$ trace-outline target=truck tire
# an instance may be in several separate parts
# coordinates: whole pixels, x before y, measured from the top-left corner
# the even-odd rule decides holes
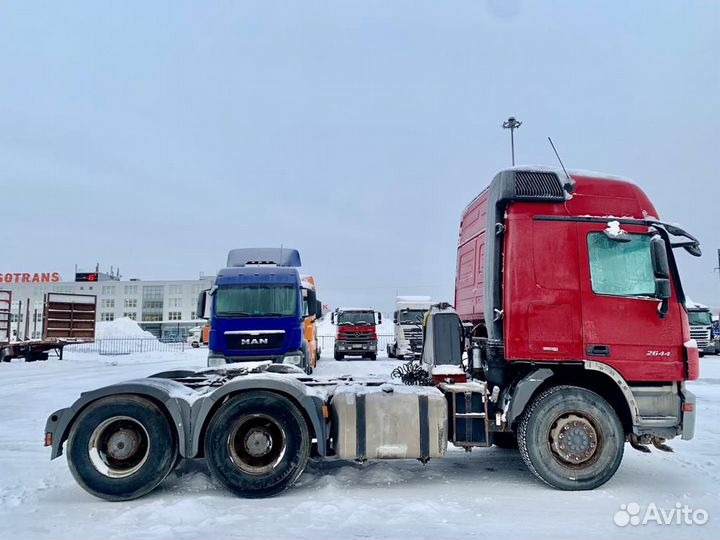
[[[334,358],[336,361],[340,361],[344,359],[344,354],[336,352],[334,354]]]
[[[551,486],[563,490],[589,490],[601,486],[614,475],[620,464],[623,456],[625,436],[620,419],[608,402],[599,395],[589,390],[574,386],[557,386],[544,391],[531,402],[520,423],[517,436],[520,452],[528,468],[539,478]]]
[[[88,406],[75,420],[68,438],[67,457],[70,470],[77,482],[88,492],[97,497],[112,501],[125,501],[135,499],[151,491],[169,474],[177,460],[178,454],[176,436],[165,416],[155,404],[139,396],[121,395],[101,399]]]
[[[199,348],[199,346],[200,346],[198,342],[193,341],[191,344],[191,347],[194,348]]]
[[[505,432],[497,432],[493,434],[493,445],[499,448],[504,449],[518,449],[518,441],[515,433]]]
[[[375,353],[371,353],[366,356],[371,360],[374,361],[377,359],[377,354]]]
[[[270,392],[256,391],[241,394],[227,402],[213,417],[209,425],[204,445],[205,453],[210,471],[226,488],[240,497],[259,498],[274,496],[291,486],[305,469],[310,452],[310,439],[307,425],[302,415],[295,405],[286,398]]]
[[[387,355],[389,359],[395,358],[395,354],[392,352],[392,348],[390,344],[389,343],[386,347],[387,351]]]

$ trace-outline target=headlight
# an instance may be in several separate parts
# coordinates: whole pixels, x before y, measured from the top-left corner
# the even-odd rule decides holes
[[[300,366],[302,364],[303,358],[301,354],[291,354],[284,357],[283,362],[284,363],[291,364],[296,366]]]

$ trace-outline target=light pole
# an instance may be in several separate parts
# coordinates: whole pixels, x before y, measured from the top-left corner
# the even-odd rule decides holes
[[[507,121],[503,122],[502,127],[505,129],[510,129],[511,135],[511,145],[512,165],[515,165],[514,140],[514,130],[519,128],[522,124],[522,122],[517,120],[516,118],[511,116]]]

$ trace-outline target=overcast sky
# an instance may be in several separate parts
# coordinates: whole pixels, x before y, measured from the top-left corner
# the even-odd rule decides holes
[[[697,260],[680,253],[685,288],[694,299],[720,306],[720,278],[715,271],[720,240],[720,187],[716,171],[720,138],[720,2],[675,1],[377,1],[37,2],[20,1],[0,3],[0,177],[4,228],[0,272],[58,271],[70,280],[75,266],[119,266],[125,278],[194,278],[222,267],[230,247],[283,245],[300,249],[305,268],[316,276],[321,299],[330,304],[363,304],[389,310],[396,294],[427,294],[452,301],[457,234],[461,210],[510,159],[508,136],[499,125],[512,113],[524,122],[517,135],[518,163],[556,163],[545,137],[552,136],[568,167],[600,170],[633,177],[653,201],[664,219],[681,223],[700,238],[706,255]]]

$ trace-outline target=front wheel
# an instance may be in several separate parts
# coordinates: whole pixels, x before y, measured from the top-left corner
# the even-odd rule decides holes
[[[209,425],[204,445],[205,453],[210,471],[226,488],[241,497],[258,498],[273,496],[290,487],[302,473],[307,463],[310,451],[310,435],[303,416],[294,404],[284,397],[270,392],[256,391],[242,394],[228,401],[214,416]]]
[[[517,438],[520,451],[524,461],[531,471],[547,484],[562,490],[589,490],[601,486],[614,475],[622,460],[625,440],[624,431],[618,415],[605,399],[590,390],[573,386],[557,386],[544,391],[531,402],[520,423]]]
[[[336,352],[334,354],[334,358],[336,361],[340,361],[344,359],[344,354]]]
[[[375,353],[370,353],[369,355],[368,353],[368,357],[371,361],[375,361],[377,358],[377,354]]]
[[[138,498],[155,488],[170,472],[177,460],[178,455],[176,437],[167,419],[155,404],[139,396],[121,395],[98,400],[87,407],[75,421],[69,434],[67,457],[70,470],[77,482],[88,492],[98,497],[113,501],[124,501]]]

